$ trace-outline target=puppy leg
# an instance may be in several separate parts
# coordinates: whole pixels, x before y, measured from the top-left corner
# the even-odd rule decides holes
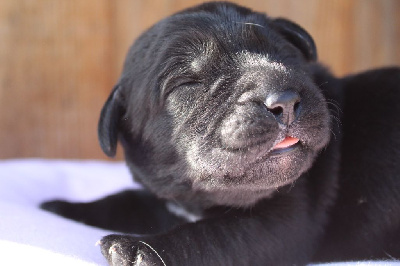
[[[60,200],[49,201],[41,204],[41,208],[57,214],[67,218],[82,222],[86,224],[110,230],[128,233],[136,233],[140,234],[151,233],[160,233],[184,221],[170,213],[165,206],[165,202],[156,198],[146,191],[138,190],[127,190],[117,194],[109,196],[93,202],[85,203],[72,203]]]
[[[269,204],[262,204],[257,208],[247,211],[223,211],[219,217],[207,219],[194,223],[182,224],[166,234],[141,237],[122,235],[110,235],[105,237],[100,241],[101,251],[111,265],[239,265],[304,265],[310,261],[319,235],[322,231],[315,218],[311,217],[308,207],[301,208],[300,199],[290,202],[286,201]]]

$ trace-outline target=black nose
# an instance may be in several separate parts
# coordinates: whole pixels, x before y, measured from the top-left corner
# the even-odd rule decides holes
[[[294,121],[295,121],[298,115],[300,107],[300,96],[298,93],[291,90],[287,90],[282,92],[274,93],[268,96],[265,101],[265,104],[268,110],[276,117],[277,121],[281,123],[286,125],[290,125]]]

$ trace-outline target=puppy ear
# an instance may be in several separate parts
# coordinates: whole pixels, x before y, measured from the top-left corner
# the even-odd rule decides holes
[[[124,113],[124,109],[121,101],[120,94],[120,86],[116,85],[113,90],[102,109],[98,125],[98,136],[101,148],[106,155],[110,157],[114,157],[116,153],[119,125],[121,120]]]
[[[315,43],[312,37],[301,27],[295,23],[285,19],[279,18],[274,20],[273,19],[273,24],[278,32],[282,35],[291,43],[301,51],[307,60],[312,61],[317,61],[317,51]]]

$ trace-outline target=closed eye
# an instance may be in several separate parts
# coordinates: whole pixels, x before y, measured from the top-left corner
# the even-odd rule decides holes
[[[200,82],[192,79],[180,79],[169,78],[162,83],[161,88],[162,95],[165,96],[162,98],[167,98],[169,94],[173,92],[175,90],[181,88],[188,88],[196,86],[200,84]]]
[[[188,81],[186,82],[181,83],[176,87],[184,87],[182,86],[189,87],[196,86],[202,84],[198,81]]]

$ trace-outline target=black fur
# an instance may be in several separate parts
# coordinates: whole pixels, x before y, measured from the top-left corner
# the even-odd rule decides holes
[[[144,233],[148,235],[110,235],[101,240],[101,251],[111,265],[214,265],[303,265],[312,261],[316,262],[362,259],[400,259],[400,68],[374,70],[340,79],[334,77],[317,62],[317,52],[313,39],[304,29],[285,19],[274,19],[230,3],[207,3],[178,13],[159,22],[143,34],[129,50],[121,78],[103,108],[99,124],[99,137],[102,149],[109,156],[115,155],[117,140],[122,143],[127,163],[133,175],[151,194],[141,191],[126,191],[92,203],[46,202],[42,207],[67,217],[93,225],[128,233]],[[199,221],[189,222],[167,210],[180,206]],[[273,148],[288,136],[300,139],[297,144],[279,149]]]

